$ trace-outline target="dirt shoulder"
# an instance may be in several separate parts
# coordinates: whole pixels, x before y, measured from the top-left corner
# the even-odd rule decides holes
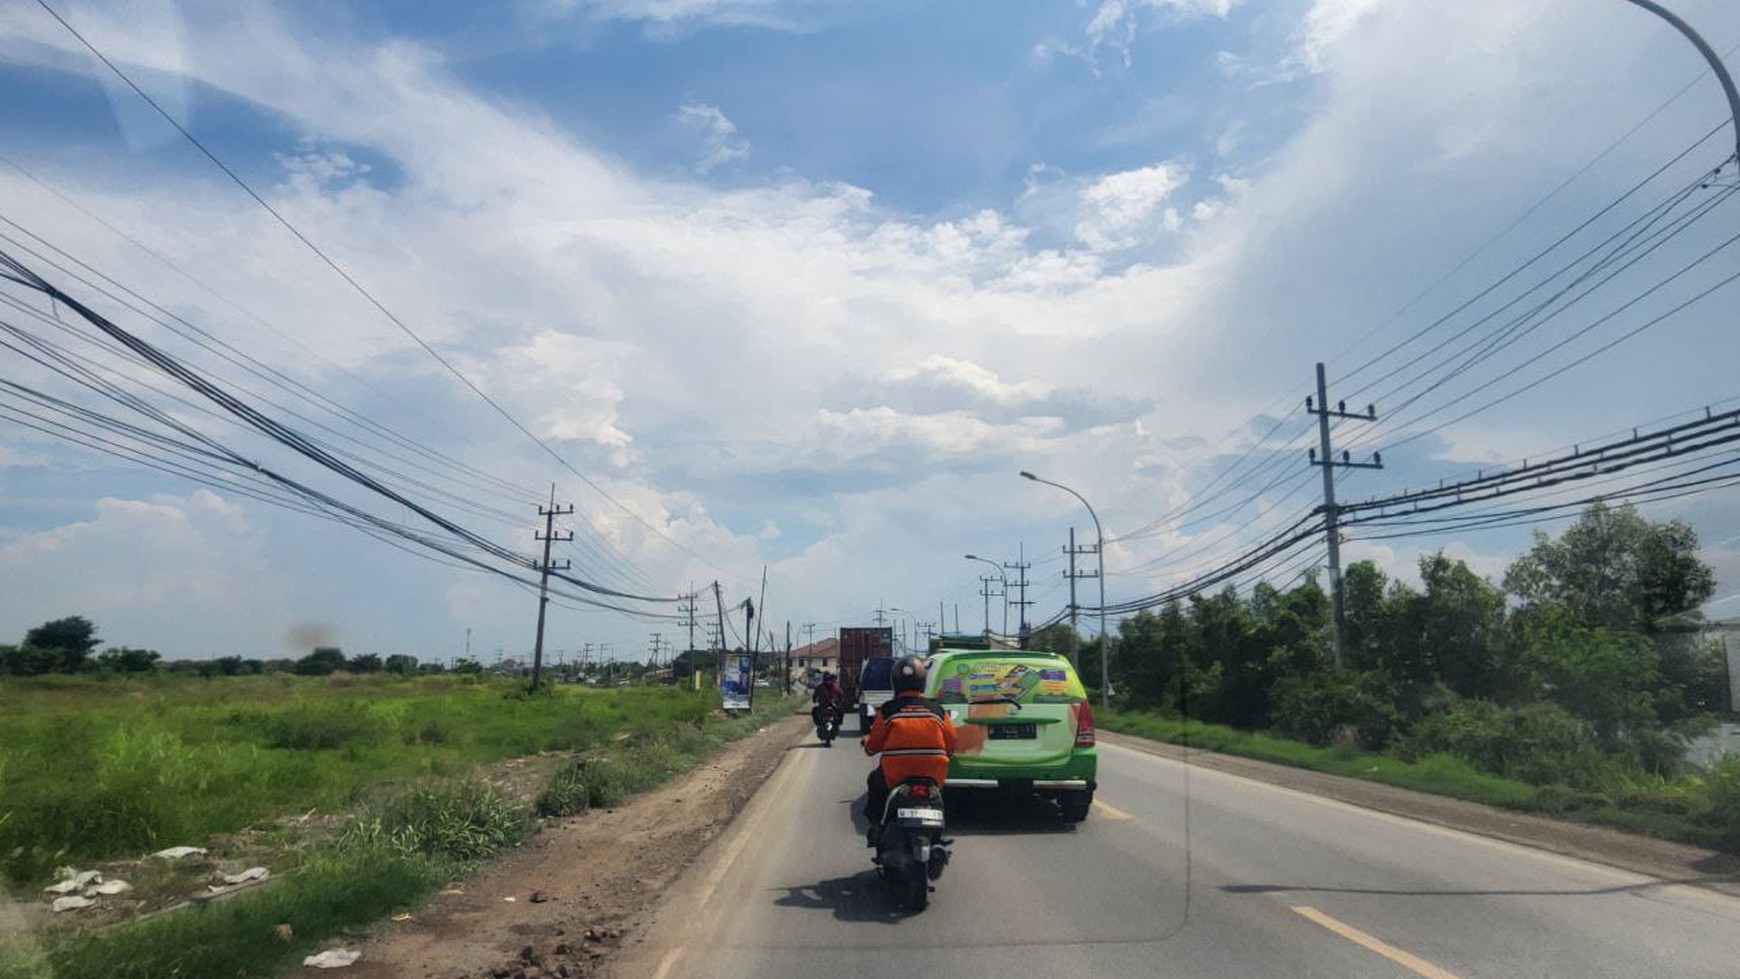
[[[1678,883],[1692,884],[1740,896],[1740,858],[1700,847],[1636,835],[1609,828],[1554,819],[1347,777],[1236,756],[1183,747],[1101,730],[1101,742],[1176,760],[1188,760],[1192,765],[1449,828],[1456,829],[1606,865]]]
[[[343,974],[351,979],[536,979],[593,975],[659,898],[661,891],[719,834],[778,765],[786,747],[807,724],[807,717],[795,715],[774,720],[755,734],[739,739],[693,770],[618,807],[552,821],[522,845],[495,858],[479,872],[451,886],[404,921],[381,921],[369,935],[335,943],[363,952],[361,960]],[[319,975],[319,970],[302,968],[294,974]]]

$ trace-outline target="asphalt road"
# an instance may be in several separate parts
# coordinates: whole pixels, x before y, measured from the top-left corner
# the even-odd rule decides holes
[[[1070,827],[1044,805],[958,791],[948,797],[955,858],[924,913],[906,916],[888,909],[872,872],[857,812],[868,762],[850,737],[829,749],[799,744],[709,854],[684,876],[635,953],[616,966],[618,976],[713,977],[881,976],[916,966],[954,979],[1099,976],[1646,977],[1740,977],[1740,899],[1390,816],[1113,746],[1101,745],[1099,802],[1086,822]]]

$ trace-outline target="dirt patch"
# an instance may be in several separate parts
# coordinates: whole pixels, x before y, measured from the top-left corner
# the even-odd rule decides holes
[[[1348,777],[1192,748],[1187,759],[1194,765],[1367,808],[1639,873],[1673,882],[1700,886],[1740,896],[1740,859],[1709,849],[1627,833],[1604,827],[1569,822]],[[1181,761],[1187,756],[1183,747],[1101,730],[1099,737],[1106,743]]]
[[[331,944],[362,951],[362,959],[343,974],[351,979],[537,979],[593,975],[613,949],[630,940],[642,914],[655,904],[661,892],[724,828],[780,762],[784,748],[805,726],[807,718],[792,715],[772,722],[757,733],[733,742],[704,764],[661,787],[632,798],[619,807],[551,821],[523,844],[493,859],[481,872],[457,882],[405,920],[380,922],[367,934],[339,938]],[[301,969],[296,972],[316,976],[317,970]]]

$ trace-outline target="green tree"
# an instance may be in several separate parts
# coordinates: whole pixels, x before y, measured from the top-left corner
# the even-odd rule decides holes
[[[361,654],[348,658],[345,668],[354,673],[368,673],[379,672],[383,667],[382,658],[376,654]]]
[[[460,657],[455,662],[452,672],[460,674],[480,674],[484,671],[481,663],[472,657]]]
[[[1614,508],[1599,502],[1592,504],[1557,540],[1536,530],[1533,547],[1512,565],[1504,577],[1504,587],[1523,601],[1525,611],[1534,616],[1554,604],[1569,608],[1584,626],[1652,632],[1660,618],[1693,609],[1708,599],[1715,588],[1713,571],[1696,557],[1697,536],[1690,526],[1678,519],[1658,524],[1642,518],[1631,505]]]
[[[384,669],[388,672],[403,676],[418,672],[418,658],[407,654],[391,654],[384,660]]]
[[[40,675],[57,671],[62,658],[60,651],[39,649],[28,645],[21,646],[0,646],[0,670],[9,675],[20,676]]]
[[[95,625],[82,616],[70,616],[47,622],[32,629],[26,635],[22,645],[33,649],[58,652],[58,660],[53,670],[59,672],[76,672],[82,669],[98,644]]]
[[[123,647],[112,647],[105,650],[96,659],[97,667],[108,672],[123,673],[137,673],[150,672],[156,669],[160,656],[156,651]]]
[[[1657,727],[1660,706],[1677,702],[1682,695],[1664,680],[1659,670],[1660,658],[1652,641],[1636,633],[1581,625],[1567,609],[1550,612],[1527,630],[1524,656],[1542,695],[1588,723],[1605,748],[1615,748],[1624,735]]]
[[[1348,668],[1359,670],[1378,668],[1383,664],[1384,656],[1392,638],[1389,617],[1390,606],[1386,601],[1390,588],[1388,576],[1372,560],[1355,561],[1344,569],[1342,583],[1344,610],[1344,642]]]
[[[317,647],[309,654],[296,662],[295,672],[302,675],[323,676],[342,669],[346,666],[346,658],[340,647]]]
[[[1424,591],[1396,590],[1391,599],[1391,612],[1396,626],[1393,675],[1402,680],[1422,683],[1441,682],[1462,696],[1491,695],[1504,686],[1502,672],[1506,622],[1504,593],[1473,572],[1463,561],[1450,559],[1441,552],[1421,557],[1419,567]]]

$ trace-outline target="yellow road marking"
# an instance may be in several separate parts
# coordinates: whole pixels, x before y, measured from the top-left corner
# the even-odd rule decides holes
[[[1131,814],[1108,804],[1102,800],[1096,799],[1093,803],[1093,808],[1101,813],[1104,817],[1117,821],[1127,821],[1133,818]]]
[[[1292,906],[1290,910],[1359,945],[1386,957],[1428,979],[1457,979],[1453,974],[1404,950],[1388,944],[1333,917],[1309,906]]]

